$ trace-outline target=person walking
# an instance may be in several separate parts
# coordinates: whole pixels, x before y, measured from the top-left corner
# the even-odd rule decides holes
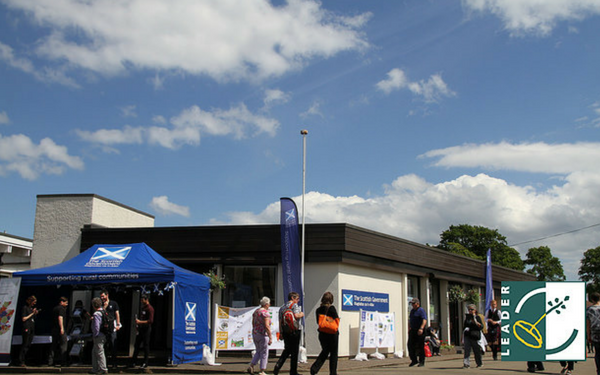
[[[253,328],[252,333],[254,343],[256,350],[251,362],[247,370],[248,374],[254,374],[254,366],[260,362],[260,371],[259,375],[266,375],[265,373],[268,363],[268,347],[272,344],[271,321],[269,313],[270,301],[269,297],[264,296],[260,301],[260,307],[256,309],[252,316],[252,324]]]
[[[67,347],[68,343],[67,338],[66,327],[67,319],[66,321],[68,301],[67,297],[60,297],[58,305],[53,309],[52,318],[52,326],[51,330],[52,340],[52,349],[50,353],[49,365],[62,366],[68,366],[67,351]]]
[[[561,374],[571,375],[574,369],[574,361],[559,361],[562,368],[561,370]]]
[[[592,305],[587,308],[586,315],[587,337],[588,342],[592,344],[594,348],[595,356],[595,362],[597,375],[600,375],[600,305],[600,293],[594,292],[589,295],[589,299]]]
[[[135,319],[137,332],[135,343],[135,347],[130,367],[135,367],[138,354],[142,344],[144,348],[144,361],[140,368],[143,369],[147,368],[150,349],[150,344],[151,328],[154,318],[154,309],[149,302],[149,297],[146,293],[141,296],[141,300],[142,309],[140,313],[140,317]]]
[[[92,369],[89,374],[108,374],[105,352],[105,345],[107,338],[105,334],[101,332],[102,316],[104,312],[102,300],[97,297],[92,299],[92,307],[94,311],[92,318],[92,322],[91,326],[92,330],[93,345],[92,354]]]
[[[299,319],[305,316],[298,304],[300,297],[297,292],[290,292],[288,295],[288,301],[280,308],[279,315],[280,332],[283,338],[284,344],[284,349],[273,370],[274,375],[278,375],[281,369],[288,357],[291,357],[290,370],[290,375],[298,375],[297,366],[298,368],[298,357],[300,344],[301,328],[298,319]],[[291,318],[286,321],[285,317],[293,316],[293,323],[289,321]],[[286,323],[292,323],[291,327]]]
[[[110,355],[113,369],[117,369],[117,349],[116,345],[117,333],[121,327],[119,306],[117,302],[109,298],[109,292],[105,289],[103,289],[100,294],[100,298],[103,303],[103,308],[113,319],[115,323],[115,327],[112,333],[106,339],[106,347],[107,351]]]
[[[32,344],[35,333],[35,318],[41,310],[38,310],[35,306],[37,302],[36,296],[32,295],[27,298],[24,306],[22,312],[22,343],[20,352],[19,357],[19,362],[21,367],[26,367],[26,359],[27,353],[30,348]]]
[[[329,357],[329,371],[330,375],[337,375],[338,353],[339,331],[336,330],[334,333],[326,332],[325,333],[320,327],[318,337],[322,350],[310,369],[310,374],[313,375],[317,374],[327,358]],[[317,324],[322,320],[328,317],[337,322],[338,328],[340,318],[333,304],[334,298],[331,292],[328,291],[323,294],[320,307],[316,311]]]
[[[488,329],[487,335],[486,339],[492,351],[493,360],[497,360],[498,352],[500,348],[500,327],[501,317],[500,310],[497,309],[497,301],[493,299],[490,303],[490,308],[488,311],[486,318]]]
[[[422,368],[425,364],[424,342],[425,340],[425,328],[427,324],[427,315],[424,309],[420,305],[420,300],[414,297],[411,301],[412,309],[409,315],[409,336],[407,344],[411,361],[409,365],[411,367],[417,365]]]
[[[477,313],[476,305],[470,303],[467,307],[468,311],[464,324],[464,358],[463,360],[464,368],[470,368],[470,355],[472,350],[474,354],[477,368],[483,367],[482,358],[482,351],[479,345],[479,341],[481,338],[481,332],[483,329],[483,322],[481,318]]]

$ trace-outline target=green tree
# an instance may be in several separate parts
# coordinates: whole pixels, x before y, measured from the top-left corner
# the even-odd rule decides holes
[[[525,266],[518,252],[507,245],[506,237],[500,234],[497,230],[479,226],[474,226],[465,224],[459,225],[452,225],[440,235],[441,239],[438,248],[451,252],[482,260],[486,258],[487,250],[491,248],[492,254],[492,263],[498,265],[517,270],[523,271]]]
[[[596,291],[600,292],[600,245],[599,247],[588,249],[584,254],[578,273],[580,280],[588,283],[587,288],[587,293],[591,292]]]
[[[565,281],[566,279],[562,265],[559,259],[552,256],[551,249],[545,246],[534,248],[530,248],[527,253],[524,263],[529,266],[532,266],[527,272],[536,276],[538,281]]]

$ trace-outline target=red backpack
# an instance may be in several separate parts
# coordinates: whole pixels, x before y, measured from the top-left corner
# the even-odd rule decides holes
[[[282,315],[282,320],[280,323],[281,328],[284,333],[292,333],[298,331],[299,329],[298,321],[297,320],[292,309],[295,303],[293,303],[287,307],[286,307]]]

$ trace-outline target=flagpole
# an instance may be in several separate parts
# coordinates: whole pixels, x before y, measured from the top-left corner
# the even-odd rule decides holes
[[[301,246],[301,274],[302,296],[302,300],[303,304],[302,309],[304,310],[305,291],[304,274],[305,252],[305,194],[306,166],[306,136],[308,133],[308,131],[304,129],[300,132],[303,138],[303,153],[302,176],[302,223]],[[304,337],[302,337],[302,344],[304,344]]]

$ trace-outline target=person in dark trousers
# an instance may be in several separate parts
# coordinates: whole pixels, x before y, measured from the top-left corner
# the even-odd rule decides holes
[[[574,361],[560,361],[560,365],[562,366],[561,374],[571,375],[574,369]]]
[[[60,297],[58,305],[53,309],[52,318],[52,326],[51,330],[52,338],[52,349],[50,354],[49,363],[50,365],[61,366],[68,366],[67,350],[68,346],[66,327],[67,319],[66,321],[68,301],[67,297]]]
[[[296,331],[288,333],[283,328],[284,318],[284,314],[287,309],[292,309],[296,322],[305,315],[298,304],[300,297],[298,293],[294,292],[290,292],[288,296],[288,301],[281,307],[279,311],[280,333],[282,334],[284,343],[284,349],[274,368],[273,373],[274,375],[278,375],[289,355],[291,357],[290,370],[290,375],[298,375],[297,369],[298,363],[298,357],[301,333],[301,328],[298,323]]]
[[[544,371],[545,369],[543,365],[543,362],[539,361],[527,361],[527,371],[533,373],[536,371]]]
[[[88,373],[95,375],[106,374],[108,373],[105,353],[105,345],[107,338],[104,333],[101,332],[102,317],[103,311],[103,301],[99,298],[94,298],[92,301],[92,307],[94,311],[92,325],[91,323],[93,341],[92,370]]]
[[[20,366],[25,367],[26,365],[26,359],[27,353],[31,346],[35,333],[35,318],[40,311],[35,306],[37,302],[36,297],[32,295],[26,299],[25,304],[22,311],[22,344],[20,353],[19,358],[19,362]]]
[[[596,371],[598,375],[600,375],[600,295],[598,292],[589,293],[589,300],[592,305],[587,308],[586,313],[587,341],[594,347]]]
[[[310,374],[313,375],[317,374],[327,358],[329,357],[329,375],[337,375],[338,353],[339,331],[334,333],[328,333],[319,331],[318,337],[322,350],[314,363],[310,369]],[[327,316],[338,321],[338,327],[339,325],[339,317],[337,312],[333,303],[334,298],[332,293],[328,291],[323,294],[320,307],[316,311],[317,325],[319,322],[319,316]]]
[[[479,345],[479,341],[481,338],[483,327],[483,322],[481,317],[477,314],[477,310],[475,304],[470,304],[467,306],[468,312],[465,317],[464,326],[464,356],[463,360],[464,368],[470,368],[470,355],[472,350],[473,352],[478,369],[483,366],[482,359],[482,350]]]
[[[137,358],[140,349],[143,343],[144,349],[144,361],[141,366],[141,370],[147,368],[150,349],[151,326],[152,326],[154,318],[154,309],[150,304],[149,297],[146,293],[141,296],[141,301],[142,309],[139,318],[135,318],[137,333],[135,343],[135,347],[130,367],[134,367],[136,366],[135,362]]]
[[[486,339],[492,351],[493,360],[497,360],[498,354],[500,347],[500,327],[501,317],[500,310],[497,309],[497,301],[493,299],[490,303],[490,308],[488,311],[486,318],[488,330]]]
[[[119,306],[117,302],[109,299],[109,292],[105,289],[103,289],[100,294],[100,298],[103,303],[103,309],[114,319],[115,323],[115,329],[113,333],[106,338],[106,350],[107,354],[110,354],[113,369],[117,367],[117,349],[116,345],[117,333],[121,327]]]
[[[420,302],[418,298],[413,298],[411,301],[412,309],[409,315],[409,336],[407,345],[411,362],[409,366],[413,366],[418,365],[418,367],[423,367],[425,363],[424,343],[425,339],[425,328],[427,324],[427,315],[424,309],[420,306]]]

